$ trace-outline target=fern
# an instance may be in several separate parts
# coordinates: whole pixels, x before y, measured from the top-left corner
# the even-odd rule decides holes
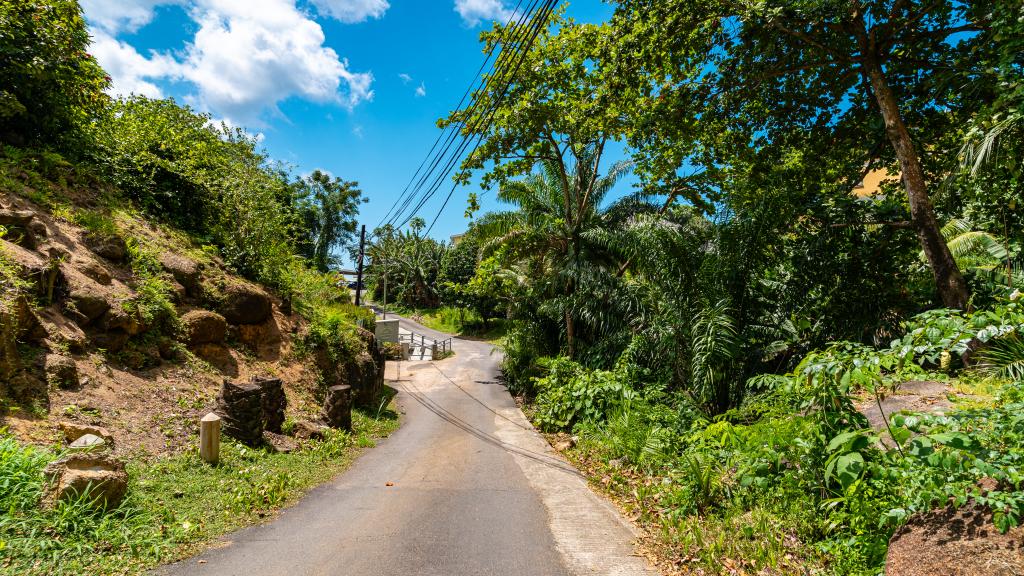
[[[1002,337],[989,342],[988,346],[980,355],[982,369],[991,374],[1015,380],[1024,380],[1024,340],[1016,330]]]

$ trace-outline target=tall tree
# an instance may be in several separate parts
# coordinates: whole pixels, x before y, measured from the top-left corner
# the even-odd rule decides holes
[[[967,107],[959,88],[981,77],[976,62],[979,54],[997,49],[989,18],[995,1],[966,2],[950,0],[772,0],[754,3],[737,0],[622,0],[616,15],[619,44],[611,55],[618,84],[633,92],[638,77],[645,78],[650,97],[633,109],[640,113],[632,140],[658,170],[651,176],[672,180],[687,163],[703,166],[710,175],[728,176],[724,169],[739,159],[765,154],[782,157],[780,150],[798,150],[820,165],[840,165],[841,171],[822,174],[835,180],[859,181],[866,168],[898,164],[913,229],[930,264],[938,294],[948,307],[965,308],[969,298],[968,288],[944,240],[929,193],[929,184],[948,171],[949,151],[933,149],[939,131],[948,130]]]
[[[541,163],[542,171],[520,180],[506,182],[498,193],[498,199],[513,206],[515,210],[489,214],[478,224],[481,235],[505,245],[504,255],[512,261],[526,263],[534,275],[534,282],[547,288],[544,295],[557,305],[564,322],[567,351],[571,358],[575,352],[578,320],[582,310],[597,303],[585,297],[601,283],[601,276],[610,279],[616,271],[618,260],[608,248],[608,237],[638,206],[630,196],[620,202],[608,204],[604,202],[616,183],[631,168],[627,162],[615,163],[605,175],[600,174],[601,147],[583,147],[572,161],[560,162],[548,160]],[[590,317],[601,315],[591,310]]]
[[[365,201],[357,182],[345,181],[316,169],[313,173],[297,182],[299,199],[298,208],[303,224],[302,237],[299,243],[299,252],[310,260],[317,269],[325,271],[338,260],[333,251],[352,244],[356,233],[359,205]]]

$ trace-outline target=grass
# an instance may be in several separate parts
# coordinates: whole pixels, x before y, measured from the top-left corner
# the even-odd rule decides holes
[[[612,499],[642,530],[640,545],[667,574],[811,574],[823,567],[826,559],[799,536],[810,531],[815,508],[797,495],[780,493],[771,506],[763,502],[749,506],[731,503],[720,493],[706,510],[694,510],[692,503],[696,494],[679,475],[689,475],[690,471],[669,467],[643,472],[628,466],[611,466],[607,461],[606,447],[600,442],[583,437],[579,445],[565,454],[573,464],[587,476],[592,487]]]
[[[436,308],[408,308],[400,306],[389,306],[389,310],[412,319],[431,329],[467,338],[483,340],[499,346],[507,330],[507,322],[503,319],[489,319],[485,328],[481,315],[472,310],[450,306],[444,306]]]
[[[221,462],[217,466],[204,465],[193,451],[153,460],[129,460],[130,488],[128,499],[115,511],[92,511],[84,501],[65,503],[48,512],[36,506],[43,486],[40,470],[58,454],[46,450],[19,446],[9,435],[0,438],[0,572],[25,575],[102,574],[139,574],[152,567],[194,555],[219,536],[267,518],[281,508],[297,501],[308,489],[329,480],[348,467],[360,451],[398,428],[397,414],[385,409],[379,417],[353,412],[354,433],[332,432],[323,442],[315,442],[303,450],[288,454],[277,454],[265,449],[252,449],[229,441],[222,444]]]

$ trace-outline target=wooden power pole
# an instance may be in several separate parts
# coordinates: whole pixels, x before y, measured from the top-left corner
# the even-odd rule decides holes
[[[361,296],[363,280],[363,263],[365,251],[365,225],[362,225],[360,235],[359,255],[358,259],[355,302],[356,306],[361,305]]]

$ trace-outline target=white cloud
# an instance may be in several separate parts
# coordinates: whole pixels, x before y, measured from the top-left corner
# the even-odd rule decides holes
[[[155,82],[161,80],[189,82],[195,90],[186,99],[197,107],[236,123],[260,124],[265,115],[280,115],[278,104],[292,97],[323,103],[334,103],[350,108],[373,98],[371,72],[352,72],[347,61],[325,44],[325,35],[320,25],[296,7],[295,0],[248,0],[244,5],[236,0],[190,0],[188,15],[199,27],[194,37],[176,56],[152,54],[148,59],[127,43],[120,41],[104,30],[128,30],[130,26],[149,21],[141,16],[118,20],[108,8],[85,14],[100,30],[95,35],[93,51],[113,79],[112,91],[117,94],[139,93],[159,97],[160,91]],[[171,1],[133,0],[125,4],[136,8],[149,7],[151,19],[153,6]],[[103,4],[106,0],[93,0],[87,5]]]
[[[136,31],[150,22],[154,15],[156,6],[182,3],[182,0],[81,0],[82,7],[92,24],[110,33],[115,33],[123,31],[132,32]]]
[[[418,97],[422,97],[426,96],[426,94],[425,83],[421,82],[419,86],[417,87],[415,91],[415,95]]]
[[[117,40],[104,32],[100,32],[94,35],[93,45],[89,48],[113,80],[110,91],[115,94],[139,94],[153,98],[161,97],[162,93],[158,86],[149,80],[157,79],[177,74],[178,64],[171,58],[165,55],[153,54],[148,58],[139,53],[135,48],[128,44]]]
[[[370,18],[381,18],[390,6],[388,0],[311,0],[321,15],[333,18],[345,23],[354,23],[361,22]]]
[[[454,8],[467,26],[475,26],[486,20],[495,20],[504,23],[510,20],[515,13],[515,11],[505,7],[502,0],[455,0]]]
[[[412,81],[412,77],[408,74],[404,73],[401,73],[397,76],[402,80],[403,84],[407,84],[411,82]]]

